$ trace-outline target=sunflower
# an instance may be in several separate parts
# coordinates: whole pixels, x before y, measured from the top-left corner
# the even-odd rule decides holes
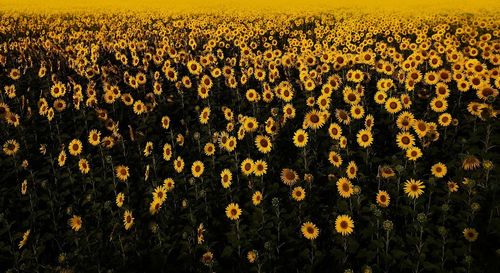
[[[159,210],[161,207],[163,202],[158,198],[153,198],[152,202],[150,204],[149,211],[151,215],[155,215]]]
[[[388,207],[388,206],[390,202],[390,198],[389,194],[385,191],[380,191],[377,193],[376,200],[380,207]]]
[[[374,96],[374,101],[378,104],[384,104],[386,102],[387,96],[386,92],[382,91],[377,91]]]
[[[336,109],[335,112],[335,116],[338,121],[339,122],[345,125],[349,125],[351,121],[351,119],[348,112],[342,109]]]
[[[230,170],[229,169],[225,169],[221,172],[220,177],[221,175],[221,183],[224,188],[228,188],[231,185],[232,181],[232,174]]]
[[[248,251],[247,255],[247,259],[249,262],[250,263],[254,263],[256,261],[257,257],[257,252],[254,250],[250,250],[252,251]]]
[[[463,231],[464,238],[468,241],[471,242],[473,242],[477,240],[479,234],[478,233],[475,228],[465,228]]]
[[[191,167],[191,171],[193,176],[198,178],[199,177],[203,174],[204,170],[204,166],[203,162],[202,162],[198,160],[198,161],[193,162],[192,166]]]
[[[365,123],[364,121],[365,127],[367,129],[372,129],[374,125],[374,116],[370,114],[368,114],[365,119]]]
[[[77,139],[73,139],[69,144],[69,145],[68,149],[70,154],[74,156],[78,156],[82,151],[82,143],[81,141]]]
[[[353,186],[349,179],[344,177],[343,177],[339,179],[336,184],[337,185],[337,189],[341,197],[345,198],[349,198],[353,193]]]
[[[214,155],[215,151],[215,147],[213,143],[209,142],[210,143],[206,143],[204,147],[204,151],[205,155],[210,156]]]
[[[370,129],[361,129],[357,134],[357,141],[360,147],[366,148],[370,146],[373,142],[373,137]]]
[[[118,207],[122,207],[123,204],[125,199],[125,195],[122,193],[118,193],[116,197],[116,198],[115,202]]]
[[[462,168],[467,171],[471,171],[476,169],[480,167],[480,162],[478,158],[472,155],[467,155],[463,160],[462,164]]]
[[[138,100],[134,102],[133,106],[133,110],[135,114],[139,115],[143,114],[146,110],[146,106],[145,105],[142,101]]]
[[[451,192],[457,192],[459,187],[457,183],[453,181],[449,181],[447,184],[448,190]]]
[[[169,129],[170,125],[170,118],[167,116],[163,116],[161,120],[162,127],[165,129]]]
[[[249,158],[248,158],[244,160],[243,160],[240,166],[242,173],[246,176],[248,176],[254,172],[255,168],[255,164],[253,160]]]
[[[27,180],[26,179],[22,182],[21,187],[21,191],[22,195],[25,195],[27,192],[27,186],[28,188],[27,184]]]
[[[198,244],[202,244],[204,241],[204,235],[205,229],[203,223],[200,223],[197,229],[197,242]]]
[[[323,113],[319,111],[315,110],[312,110],[305,115],[305,120],[306,128],[311,128],[315,130],[320,128],[324,125],[325,121],[325,119]]]
[[[444,177],[445,176],[447,172],[447,168],[446,165],[440,162],[439,162],[435,164],[431,167],[431,172],[435,177],[440,178]]]
[[[355,119],[360,119],[364,117],[365,111],[363,107],[359,105],[353,105],[350,110],[351,116]]]
[[[148,141],[145,146],[144,150],[143,151],[144,156],[147,157],[153,152],[153,142],[149,141]]]
[[[407,180],[404,185],[404,191],[408,196],[409,197],[415,199],[422,195],[424,191],[423,190],[425,187],[425,185],[423,185],[423,182],[419,180],[409,179],[411,180]]]
[[[390,97],[392,98],[387,99],[385,103],[385,108],[389,113],[393,114],[397,113],[402,110],[402,105],[399,99],[394,97]]]
[[[328,159],[331,164],[338,168],[339,167],[341,166],[343,161],[341,155],[334,151],[331,151],[330,150]]]
[[[288,186],[292,186],[294,184],[299,180],[299,176],[298,175],[293,169],[285,168],[283,169],[282,170],[280,176],[281,180],[284,184]]]
[[[165,180],[164,178],[163,186],[166,190],[168,192],[172,191],[174,189],[175,185],[175,181],[171,178],[166,178]]]
[[[173,163],[175,171],[178,173],[181,173],[183,171],[185,164],[183,159],[179,156],[178,155],[177,159],[175,159]]]
[[[413,123],[413,128],[418,136],[418,137],[422,138],[427,135],[427,134],[430,130],[430,129],[426,122],[425,122],[421,120],[418,120]]]
[[[335,140],[339,140],[342,135],[342,130],[339,124],[335,123],[331,123],[333,124],[330,124],[328,131],[330,137]]]
[[[213,253],[210,251],[205,252],[202,256],[201,261],[201,262],[206,265],[207,265],[207,266],[212,264],[213,260]]]
[[[407,150],[411,148],[415,145],[415,139],[413,135],[411,133],[407,132],[401,132],[397,134],[396,139],[396,140],[398,147],[404,150]]]
[[[89,132],[88,141],[92,146],[96,146],[96,145],[100,144],[101,134],[98,130],[94,129]]]
[[[283,111],[284,117],[288,119],[292,119],[295,118],[296,112],[296,111],[293,105],[289,103],[284,106],[283,107]]]
[[[257,130],[259,125],[257,121],[254,117],[246,117],[243,122],[245,132],[253,132]]]
[[[299,186],[294,188],[291,194],[294,200],[295,199],[297,201],[302,201],[305,197],[305,190],[301,187]]]
[[[82,157],[79,161],[79,169],[82,174],[87,174],[89,172],[90,168],[89,164],[87,160],[83,158]]]
[[[3,152],[8,156],[14,156],[18,151],[20,146],[18,142],[16,140],[12,139],[8,140],[3,144]]]
[[[200,115],[199,116],[199,120],[201,124],[207,124],[209,120],[211,111],[210,108],[211,107],[205,107],[202,111]]]
[[[259,177],[267,173],[267,170],[268,166],[266,161],[262,160],[256,160],[254,166],[254,172],[255,176]]]
[[[350,216],[346,215],[338,215],[335,221],[335,228],[337,233],[341,233],[343,235],[341,236],[346,236],[352,233],[354,229],[354,222]]]
[[[60,167],[64,166],[67,156],[66,158],[66,154],[64,150],[61,150],[61,151],[58,156],[58,164]]]
[[[298,129],[294,134],[293,138],[293,142],[295,146],[301,148],[306,146],[308,141],[308,134],[305,130],[301,129]]]
[[[443,112],[448,108],[448,104],[444,97],[437,97],[433,99],[432,99],[430,103],[431,109],[435,112],[439,113]]]
[[[355,162],[354,161],[350,161],[346,169],[346,173],[349,179],[353,179],[357,177],[357,174],[358,168]]]
[[[116,175],[120,181],[124,181],[123,182],[127,180],[130,174],[129,173],[129,166],[119,165],[115,167],[115,171]]]
[[[71,228],[75,231],[79,231],[81,228],[83,223],[81,217],[76,215],[73,215],[72,218],[69,219],[69,224]]]
[[[266,154],[270,152],[272,148],[272,143],[269,137],[264,135],[258,135],[255,140],[255,142],[256,146],[261,153]]]
[[[229,219],[234,220],[238,220],[242,212],[242,210],[240,209],[238,204],[234,203],[231,203],[226,207],[225,212],[226,210],[226,215]]]
[[[261,203],[262,199],[262,193],[259,191],[257,191],[253,193],[252,197],[252,201],[253,205],[257,206],[258,205]]]
[[[311,222],[304,222],[301,227],[301,231],[304,237],[309,240],[313,240],[317,238],[319,234],[319,230],[316,226],[316,225]]]
[[[132,226],[134,222],[134,219],[131,211],[130,210],[126,210],[124,213],[123,220],[124,226],[126,230],[129,230]]]
[[[421,149],[417,147],[411,147],[406,150],[406,156],[409,160],[414,161],[415,161],[421,157],[422,155]]]
[[[167,143],[165,143],[163,147],[163,159],[166,161],[170,161],[172,156],[172,148],[171,144]]]

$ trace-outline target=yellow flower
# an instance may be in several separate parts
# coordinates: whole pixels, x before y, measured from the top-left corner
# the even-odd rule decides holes
[[[257,191],[253,193],[252,197],[252,201],[253,205],[257,206],[258,205],[261,203],[262,199],[262,193],[259,191]]]
[[[173,179],[171,178],[166,178],[165,180],[164,178],[163,186],[166,190],[168,192],[172,191],[174,189],[175,185],[175,183]]]
[[[247,253],[247,261],[248,259],[249,263],[253,263],[255,262],[257,258],[257,254],[255,250],[252,250]]]
[[[368,129],[361,129],[357,134],[357,141],[360,146],[364,148],[366,148],[370,146],[373,142],[373,137],[371,131]]]
[[[73,139],[69,144],[68,150],[71,155],[75,156],[79,155],[82,151],[82,143],[81,141],[77,139]]]
[[[226,208],[226,215],[229,219],[234,220],[238,220],[242,212],[242,210],[240,209],[238,204],[234,203],[230,203]]]
[[[120,207],[122,207],[123,203],[125,199],[125,195],[124,194],[120,192],[120,193],[117,194],[116,199],[115,201],[117,206]]]
[[[354,222],[350,216],[346,215],[338,215],[335,221],[335,226],[336,232],[340,233],[344,236],[350,235],[353,232],[354,228]]]
[[[397,134],[396,139],[396,140],[398,147],[404,150],[407,150],[411,148],[415,145],[415,139],[413,135],[411,133],[407,132],[401,132]]]
[[[94,129],[89,132],[88,141],[91,145],[95,146],[99,144],[100,144],[100,138],[101,134],[98,130]]]
[[[232,174],[230,170],[229,169],[225,169],[221,172],[220,177],[221,175],[221,183],[224,188],[228,188],[231,185],[232,181]]]
[[[303,235],[306,239],[312,240],[316,239],[319,235],[319,230],[316,226],[316,225],[311,222],[304,222],[301,227],[301,231]]]
[[[301,187],[295,187],[292,192],[292,197],[297,201],[302,201],[305,197],[305,190]]]
[[[74,215],[70,218],[69,223],[70,227],[75,231],[79,231],[81,229],[82,225],[82,220],[80,216]]]
[[[28,229],[28,230],[24,232],[23,237],[23,239],[19,242],[18,246],[20,250],[23,246],[25,246],[28,240],[30,233],[30,229]]]
[[[248,158],[244,160],[243,160],[240,167],[242,172],[245,176],[248,176],[253,173],[255,168],[255,164],[253,160],[249,158]]]
[[[130,174],[129,173],[129,167],[123,165],[119,165],[115,167],[115,171],[116,175],[117,176],[119,180],[123,182],[127,180]]]
[[[83,158],[82,157],[79,161],[79,169],[82,174],[87,174],[89,172],[90,168],[90,167],[87,160]]]
[[[214,155],[215,151],[215,147],[214,144],[209,142],[210,143],[206,143],[204,147],[204,151],[205,155],[210,156]]]
[[[266,154],[270,152],[272,148],[272,143],[269,137],[264,135],[258,135],[255,140],[255,142],[256,146],[261,153]]]
[[[192,164],[191,169],[192,175],[195,177],[199,177],[203,174],[204,170],[204,166],[203,162],[200,161],[196,161]]]
[[[20,146],[18,142],[16,140],[12,139],[11,140],[7,140],[3,145],[3,152],[8,156],[14,156],[18,151]]]
[[[308,141],[308,133],[302,129],[298,129],[294,134],[293,138],[293,142],[295,146],[300,148],[306,146]]]
[[[389,113],[394,114],[402,110],[402,105],[399,99],[397,98],[392,97],[388,99],[387,99],[385,103],[385,108]]]
[[[414,161],[415,161],[422,156],[422,152],[421,152],[420,148],[416,147],[410,147],[410,148],[406,150],[406,156],[409,160]]]
[[[335,140],[339,140],[342,135],[342,130],[339,124],[335,123],[332,123],[329,128],[328,131],[331,138]]]
[[[336,183],[338,191],[341,197],[345,198],[349,198],[353,193],[354,192],[352,183],[347,178],[343,177],[342,177]]]
[[[419,180],[409,179],[411,180],[407,180],[404,185],[404,191],[408,196],[409,197],[415,199],[419,197],[419,196],[423,194],[423,190],[425,187],[425,185],[423,185],[423,182]]]
[[[431,171],[434,176],[438,178],[441,178],[445,176],[447,172],[447,168],[446,165],[440,162],[438,162],[431,167]]]
[[[177,173],[181,173],[183,171],[185,164],[183,159],[179,156],[178,155],[177,159],[175,159],[173,164],[174,166],[174,168]]]
[[[336,167],[340,167],[341,166],[343,161],[342,162],[342,157],[338,153],[334,151],[330,151],[329,154],[329,158],[328,158],[330,163]]]
[[[475,228],[465,228],[463,232],[464,237],[467,241],[472,242],[476,241],[479,235]]]
[[[167,196],[166,194],[167,192],[166,188],[162,185],[161,186],[157,186],[152,194],[154,199],[157,199],[162,203],[166,200]]]
[[[128,230],[131,228],[134,222],[134,219],[131,211],[130,210],[126,210],[124,213],[123,221],[125,229]]]
[[[380,190],[377,194],[376,199],[377,203],[382,207],[388,207],[388,206],[390,202],[390,198],[389,194],[385,191]]]
[[[155,197],[150,204],[150,206],[149,210],[151,215],[155,215],[159,210],[161,207],[163,202],[158,198]]]
[[[349,179],[353,179],[357,177],[357,174],[358,168],[355,162],[354,161],[350,161],[347,167],[346,172],[347,175]]]
[[[266,161],[262,160],[256,160],[254,164],[254,175],[258,177],[263,175],[267,173],[267,170],[268,166]]]

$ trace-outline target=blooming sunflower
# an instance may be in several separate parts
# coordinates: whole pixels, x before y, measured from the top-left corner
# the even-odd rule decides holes
[[[158,198],[153,198],[152,202],[150,204],[149,210],[151,215],[154,215],[158,212],[161,207],[163,202]]]
[[[226,216],[230,219],[234,221],[234,220],[238,220],[242,212],[242,211],[239,207],[239,205],[235,203],[230,203],[226,208]]]
[[[409,197],[415,199],[422,195],[424,191],[423,190],[425,187],[425,185],[423,185],[423,182],[419,180],[410,179],[406,181],[404,185],[404,191],[408,196]]]
[[[459,187],[457,183],[453,181],[449,181],[447,184],[448,190],[451,192],[457,192]]]
[[[262,160],[256,160],[254,164],[254,175],[258,177],[263,175],[267,173],[267,170],[268,166],[266,161]]]
[[[288,186],[292,186],[294,184],[299,180],[299,176],[298,175],[293,169],[285,168],[283,169],[282,170],[280,176],[281,180],[284,184]]]
[[[373,137],[370,129],[361,129],[357,134],[357,141],[360,147],[366,148],[370,146],[373,142]]]
[[[319,230],[316,226],[316,225],[311,222],[304,222],[301,227],[301,231],[304,237],[309,240],[313,240],[317,238],[319,235]]]
[[[161,186],[157,186],[154,190],[153,194],[152,194],[154,199],[158,199],[162,204],[166,199],[167,197],[166,192],[167,194],[167,190],[162,184]]]
[[[165,143],[163,147],[163,159],[166,161],[170,161],[172,156],[172,145],[168,143]]]
[[[123,182],[127,180],[130,174],[129,173],[129,167],[123,165],[119,165],[115,167],[115,171],[116,175],[120,181],[124,181]]]
[[[346,236],[350,234],[354,231],[354,222],[350,216],[346,215],[338,215],[335,221],[335,226],[336,232],[340,233],[344,236]]]
[[[431,171],[434,176],[438,178],[441,178],[445,176],[447,172],[447,168],[446,165],[440,162],[438,162],[431,167]]]
[[[262,199],[262,193],[259,191],[257,191],[253,193],[252,197],[252,201],[253,205],[257,206],[258,205],[261,203]]]
[[[294,188],[291,194],[294,200],[298,201],[302,201],[305,197],[305,190],[301,187],[299,186]]]
[[[308,134],[305,130],[301,129],[298,129],[294,134],[293,138],[293,142],[295,146],[301,148],[306,146],[308,141]]]
[[[339,124],[335,123],[332,123],[329,127],[328,132],[330,137],[335,140],[339,140],[342,135],[342,130]]]
[[[24,246],[25,246],[28,240],[30,233],[30,229],[29,229],[24,232],[22,240],[19,242],[18,247],[20,249]]]
[[[390,202],[390,198],[389,194],[385,191],[380,191],[377,193],[376,200],[380,207],[388,207],[388,206]]]
[[[448,108],[448,104],[445,98],[441,97],[437,97],[433,99],[432,99],[430,103],[431,108],[434,112],[438,112],[439,113],[443,112]]]
[[[197,229],[197,242],[198,244],[202,244],[204,241],[204,235],[205,229],[203,223],[200,223]]]
[[[243,160],[240,167],[242,172],[245,176],[248,176],[254,172],[255,168],[255,164],[253,160],[249,158],[248,158],[244,160]]]
[[[272,143],[269,137],[264,135],[258,135],[255,140],[255,143],[257,148],[261,153],[266,154],[270,152],[272,148]]]
[[[88,141],[92,146],[96,146],[96,145],[100,144],[101,134],[98,130],[94,129],[89,132]]]
[[[224,188],[228,188],[231,185],[232,181],[232,174],[230,170],[229,169],[225,169],[221,172],[220,177],[221,175],[221,183]]]
[[[253,263],[255,262],[257,258],[257,254],[255,250],[250,250],[252,251],[248,251],[247,255],[247,259],[249,263]]]
[[[204,166],[203,162],[202,162],[198,160],[198,161],[193,162],[192,166],[191,167],[191,171],[193,176],[198,178],[199,177],[203,174],[204,170]]]
[[[115,199],[116,204],[118,207],[122,207],[123,204],[125,199],[125,195],[122,193],[118,193],[116,197],[116,201]]]
[[[210,156],[214,155],[215,151],[215,147],[213,143],[209,142],[210,143],[206,143],[204,147],[204,151],[205,155]]]
[[[415,161],[422,156],[422,153],[420,148],[416,147],[411,147],[406,150],[406,156],[409,160],[414,161]]]
[[[411,148],[415,145],[415,139],[413,135],[411,133],[407,132],[401,132],[397,134],[396,139],[396,140],[398,147],[404,150],[407,150]]]
[[[11,140],[7,140],[3,145],[3,151],[5,155],[10,156],[14,156],[18,151],[20,146],[19,143],[15,140],[13,139],[9,139]]]
[[[349,179],[353,179],[357,177],[357,174],[358,168],[355,162],[354,161],[350,161],[346,169],[346,173]]]
[[[70,154],[74,156],[78,156],[82,151],[82,143],[81,141],[77,139],[73,139],[69,144],[68,149]]]
[[[83,158],[82,157],[79,161],[79,169],[82,174],[87,174],[89,172],[90,168],[90,167],[87,160]]]
[[[79,231],[81,228],[83,223],[81,217],[76,215],[73,215],[72,218],[69,219],[69,224],[71,228],[75,231]]]
[[[132,213],[130,210],[126,210],[124,213],[123,220],[124,226],[126,230],[128,230],[133,226],[134,220]]]
[[[312,110],[305,115],[305,120],[306,128],[311,128],[315,130],[320,128],[325,124],[325,120],[324,115],[320,112],[316,110]]]
[[[336,167],[340,167],[342,164],[342,159],[341,155],[334,151],[331,151],[330,150],[328,159],[330,163]]]
[[[392,98],[387,99],[385,103],[385,108],[389,113],[393,114],[397,113],[402,110],[402,105],[399,99],[394,97],[390,97]]]
[[[179,156],[178,155],[177,159],[175,159],[173,163],[175,171],[178,173],[181,173],[183,171],[185,164],[183,159]]]
[[[478,233],[475,228],[465,228],[463,231],[464,238],[468,241],[471,242],[473,242],[477,240],[479,234]]]
[[[339,193],[340,196],[344,198],[349,198],[353,193],[354,192],[352,183],[350,181],[348,178],[343,177],[339,179],[336,184],[337,185],[337,189]]]

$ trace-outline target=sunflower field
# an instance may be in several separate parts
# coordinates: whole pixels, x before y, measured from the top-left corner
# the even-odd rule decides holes
[[[500,265],[499,149],[500,15],[491,10],[480,13],[423,13],[415,15],[339,11],[310,13],[143,13],[34,13],[0,12],[0,272],[478,272],[494,272]]]

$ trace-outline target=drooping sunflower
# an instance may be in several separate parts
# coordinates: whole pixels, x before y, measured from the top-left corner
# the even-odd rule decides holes
[[[353,193],[354,192],[352,183],[350,181],[348,178],[343,177],[339,179],[336,184],[337,185],[337,189],[339,193],[340,196],[344,198],[350,198]]]
[[[305,197],[306,194],[304,189],[301,187],[299,186],[294,188],[291,194],[293,199],[297,201],[302,201]]]
[[[230,170],[229,169],[225,169],[221,172],[220,177],[221,175],[221,183],[224,188],[228,188],[231,185],[232,181],[232,174]]]
[[[268,136],[264,135],[258,135],[255,140],[255,144],[260,153],[266,154],[270,152],[272,148],[272,144],[271,140]]]
[[[299,180],[299,176],[298,175],[293,169],[285,168],[283,169],[282,170],[280,176],[281,180],[284,184],[288,186],[292,186],[294,184]]]
[[[74,156],[78,156],[82,151],[82,143],[81,141],[77,139],[73,139],[69,144],[68,149],[70,154]]]
[[[257,191],[253,193],[252,197],[252,201],[253,205],[257,206],[258,205],[261,203],[262,199],[262,193],[259,191]]]
[[[423,182],[419,180],[410,179],[406,181],[404,185],[404,191],[408,196],[409,197],[415,199],[422,195],[424,191],[423,190],[425,187],[425,185],[423,185]]]
[[[431,171],[434,176],[438,178],[441,178],[445,176],[447,172],[447,168],[446,165],[440,162],[438,162],[431,167]]]
[[[341,166],[343,161],[341,155],[334,151],[331,151],[330,150],[328,159],[330,163],[336,167],[340,167]]]
[[[370,129],[361,129],[357,134],[357,141],[360,147],[366,148],[370,146],[373,142],[373,137]]]
[[[313,240],[317,238],[319,235],[319,230],[316,226],[316,225],[311,222],[304,222],[301,227],[301,231],[304,237],[309,240]]]
[[[128,230],[133,226],[134,220],[132,212],[130,210],[126,210],[124,213],[123,220],[124,226],[126,230]]]
[[[298,129],[294,134],[293,138],[293,142],[295,146],[301,148],[306,146],[308,141],[308,134],[305,130],[301,129]]]
[[[467,171],[471,171],[476,169],[480,167],[480,162],[478,158],[472,155],[467,155],[463,160],[462,164],[462,168]]]
[[[376,198],[377,204],[382,207],[388,207],[390,202],[390,198],[389,194],[385,191],[380,190],[377,194]]]
[[[127,180],[130,174],[129,173],[129,166],[119,165],[115,167],[115,171],[116,175],[120,181],[124,181],[123,182]]]
[[[204,170],[204,163],[198,160],[194,162],[193,163],[191,167],[191,171],[193,176],[198,178],[199,177],[203,174]]]
[[[242,211],[237,203],[230,203],[226,208],[226,216],[230,219],[234,221],[239,219],[240,215],[241,215]]]
[[[477,229],[471,228],[465,228],[463,231],[464,238],[468,241],[471,242],[473,242],[477,240],[479,233],[475,230]]]
[[[341,233],[343,237],[344,236],[350,235],[354,230],[354,222],[350,216],[348,215],[338,215],[335,221],[335,229],[337,233]]]
[[[255,164],[253,160],[249,158],[243,160],[240,166],[242,172],[245,176],[249,176],[250,175],[254,172],[255,168]]]
[[[79,231],[81,228],[83,223],[81,217],[76,215],[73,215],[72,218],[70,218],[68,222],[69,222],[70,227],[75,231]]]
[[[397,134],[396,139],[396,140],[398,147],[404,150],[408,150],[409,149],[415,145],[415,139],[413,135],[411,133],[407,132],[401,132]]]

